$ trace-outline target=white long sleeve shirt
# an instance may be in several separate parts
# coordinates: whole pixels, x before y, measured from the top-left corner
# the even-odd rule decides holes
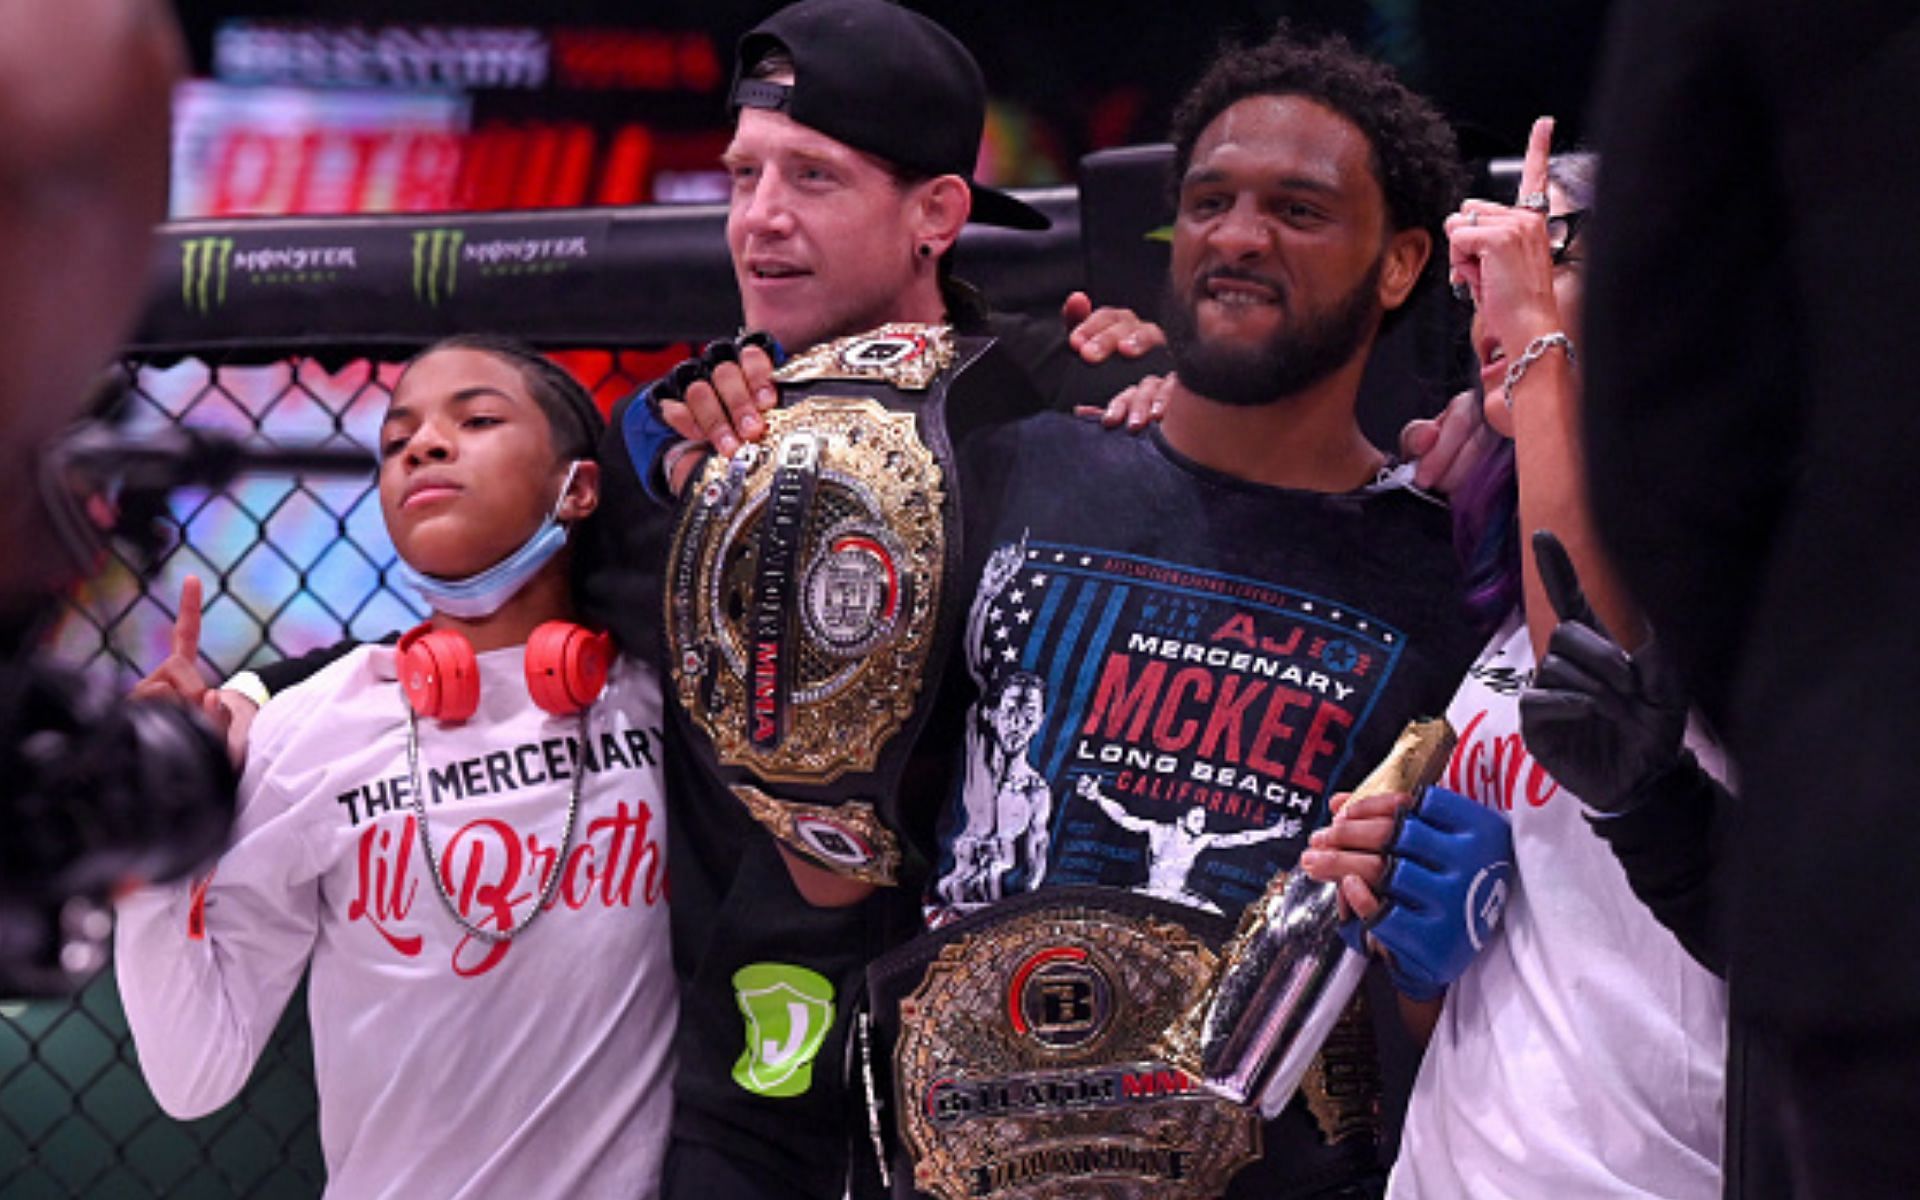
[[[410,802],[405,703],[391,647],[363,646],[267,704],[254,723],[234,838],[198,901],[191,885],[146,889],[120,902],[115,970],[144,1073],[163,1109],[182,1119],[212,1112],[238,1093],[309,962],[309,1009],[329,1196],[532,1199],[654,1196],[671,1113],[671,1038],[677,1008],[668,937],[660,689],[656,675],[632,661],[618,661],[582,741],[578,718],[549,716],[529,700],[520,647],[480,655],[480,711],[460,726],[420,719],[420,776],[432,839],[449,892],[474,925],[496,930],[530,912],[558,855],[571,782],[584,769],[574,840],[548,911],[513,941],[489,945],[458,926],[435,891]]]

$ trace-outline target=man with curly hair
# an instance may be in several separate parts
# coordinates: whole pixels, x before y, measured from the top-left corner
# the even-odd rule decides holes
[[[962,897],[969,815],[958,762],[927,855],[936,872],[926,898],[931,937],[949,942],[1016,917],[1055,886],[1091,886],[1137,912],[1154,894],[1153,832],[1198,818],[1217,837],[1195,855],[1179,897],[1159,911],[1191,929],[1237,916],[1277,872],[1291,868],[1332,799],[1380,760],[1409,718],[1442,710],[1477,646],[1461,605],[1448,516],[1366,439],[1355,416],[1360,380],[1380,331],[1433,276],[1434,252],[1463,182],[1451,133],[1434,108],[1341,40],[1301,40],[1284,28],[1261,45],[1223,50],[1174,116],[1176,210],[1165,322],[1178,374],[1161,426],[1133,436],[1043,414],[983,437],[973,453],[980,483],[969,496],[969,626],[988,649],[977,672],[948,671],[971,728],[984,722],[1004,680],[1020,673],[1043,680],[1048,702],[1024,754],[1050,791],[1044,864],[1007,878],[1006,898]],[[1377,1196],[1382,1176],[1378,1070],[1364,1020],[1350,1027],[1357,1055],[1327,1075],[1343,1102],[1296,1100],[1259,1132],[1260,1158],[1238,1169],[1225,1196]]]
[[[1358,378],[1375,340],[1404,316],[1417,289],[1431,282],[1443,257],[1434,253],[1442,238],[1440,224],[1464,185],[1452,132],[1429,104],[1407,90],[1382,66],[1355,54],[1339,39],[1304,45],[1284,30],[1260,46],[1224,50],[1175,110],[1172,132],[1175,154],[1169,184],[1176,211],[1175,256],[1163,313],[1179,349],[1175,362],[1189,391],[1230,406],[1262,406],[1337,380],[1327,407],[1352,413]],[[1281,245],[1304,270],[1332,247],[1363,264],[1344,292],[1332,296],[1280,288],[1269,315],[1293,315],[1244,346],[1198,338],[1201,309],[1194,288],[1212,284],[1193,278],[1192,252],[1219,233],[1207,219],[1221,215],[1219,151],[1243,158],[1254,148],[1243,136],[1259,118],[1291,135],[1290,153],[1315,155],[1322,176],[1336,169],[1327,151],[1357,150],[1361,172],[1345,182],[1365,197],[1366,211],[1327,213],[1330,180],[1295,172],[1271,198],[1294,210],[1275,213]],[[1223,264],[1233,274],[1238,245],[1203,263],[1209,272]],[[1381,221],[1376,242],[1353,219]],[[1260,165],[1274,171],[1293,164],[1274,158]],[[1307,144],[1316,133],[1328,139],[1321,146]],[[1184,269],[1179,257],[1183,243],[1190,252]],[[1269,310],[1252,304],[1248,316]]]

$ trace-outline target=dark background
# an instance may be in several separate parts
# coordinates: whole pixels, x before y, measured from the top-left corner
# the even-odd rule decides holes
[[[1433,98],[1455,123],[1468,158],[1520,153],[1531,118],[1544,112],[1559,116],[1563,147],[1579,140],[1607,6],[1605,0],[1225,0],[1198,4],[1151,0],[972,0],[924,0],[913,5],[942,22],[968,44],[980,61],[993,94],[1029,110],[1060,163],[1070,164],[1092,148],[1162,139],[1171,107],[1224,35],[1258,35],[1283,16],[1306,28],[1334,30],[1400,69],[1407,81]],[[178,5],[198,74],[209,71],[214,30],[221,21],[246,18],[339,25],[500,25],[707,32],[728,68],[733,42],[741,32],[781,5],[765,0],[378,0],[184,0]],[[710,95],[483,93],[475,114],[493,118],[645,119],[667,127],[724,129],[723,84]],[[1045,183],[1047,179],[1021,178],[1001,183]]]

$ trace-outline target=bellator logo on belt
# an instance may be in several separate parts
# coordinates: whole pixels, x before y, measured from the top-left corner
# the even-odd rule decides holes
[[[795,358],[782,372],[782,377],[798,381],[822,378],[881,379],[905,390],[923,390],[953,359],[945,328],[896,324],[883,326],[871,333],[843,339],[817,347]]]
[[[899,858],[898,841],[878,818],[875,775],[884,750],[914,716],[931,657],[949,548],[947,480],[915,417],[927,390],[955,360],[954,336],[943,326],[893,325],[811,349],[778,371],[784,406],[768,414],[765,441],[708,463],[692,500],[682,511],[670,558],[667,617],[674,690],[736,795],[784,844],[832,870],[878,883],[890,883]]]
[[[1233,1175],[1261,1151],[1260,1125],[1252,1113],[1201,1090],[1191,1076],[1163,1061],[1154,1048],[1159,1033],[1201,992],[1216,958],[1200,939],[1172,922],[1128,916],[1079,902],[1045,902],[944,945],[900,1007],[900,1031],[893,1055],[901,1133],[914,1161],[914,1185],[944,1200],[983,1196],[1004,1200],[1058,1200],[1095,1194],[1141,1200],[1194,1200],[1220,1194]]]
[[[898,565],[904,553],[886,529],[849,526],[830,540],[822,552],[808,565],[801,593],[801,612],[809,633],[832,652],[852,656],[864,655],[889,637],[897,627],[902,605],[902,585]]]
[[[1015,972],[1008,993],[1009,1023],[1014,1030],[1051,1049],[1072,1049],[1090,1045],[1111,1026],[1115,1007],[1111,981],[1118,972],[1096,952],[1077,945],[1050,946],[1033,954]]]

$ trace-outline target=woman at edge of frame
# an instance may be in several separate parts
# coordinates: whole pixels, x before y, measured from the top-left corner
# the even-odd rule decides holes
[[[1580,229],[1591,202],[1598,159],[1589,153],[1548,158],[1553,122],[1542,117],[1531,134],[1516,207],[1470,199],[1448,222],[1451,272],[1474,304],[1473,347],[1482,365],[1483,419],[1501,441],[1455,498],[1457,539],[1467,564],[1472,602],[1494,631],[1447,713],[1461,738],[1441,783],[1511,816],[1517,870],[1502,929],[1428,1016],[1433,1024],[1387,1194],[1397,1200],[1463,1195],[1519,1200],[1546,1195],[1706,1198],[1720,1195],[1726,1025],[1725,984],[1696,960],[1636,897],[1609,847],[1587,824],[1603,816],[1554,780],[1526,751],[1520,736],[1519,692],[1545,651],[1557,619],[1525,531],[1551,530],[1566,548],[1602,621],[1611,629],[1639,629],[1639,618],[1602,557],[1585,499],[1577,344],[1583,263]],[[1345,807],[1301,862],[1317,878],[1340,879],[1343,899],[1362,917],[1374,911],[1387,864],[1378,852],[1392,832],[1392,810],[1381,802],[1360,801]],[[1695,752],[1717,764],[1712,748],[1692,737]]]

